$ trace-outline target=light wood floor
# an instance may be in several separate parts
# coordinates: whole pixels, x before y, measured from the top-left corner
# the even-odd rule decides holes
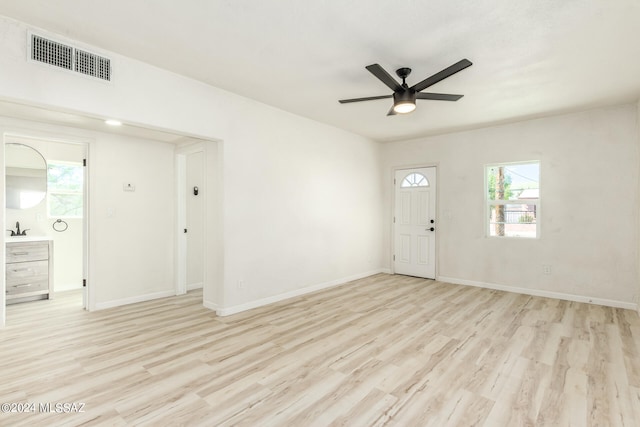
[[[0,331],[0,402],[84,402],[84,414],[0,414],[0,426],[118,425],[365,426],[640,426],[640,318],[632,311],[521,295],[381,274],[342,286],[221,319],[202,307],[200,293],[90,313],[82,311],[73,297],[7,307],[7,328]]]

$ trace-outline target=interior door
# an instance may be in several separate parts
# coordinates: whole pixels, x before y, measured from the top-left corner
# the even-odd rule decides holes
[[[204,188],[204,154],[201,150],[187,155],[186,160],[186,227],[187,231],[186,254],[186,286],[187,290],[197,289],[203,287],[204,274],[204,261],[203,257],[204,247],[204,196],[203,192]]]
[[[83,211],[82,234],[82,261],[83,293],[83,300],[82,304],[84,310],[91,310],[92,308],[90,302],[88,285],[89,265],[89,211],[88,204],[89,198],[88,194],[89,190],[87,158],[88,158],[88,144],[83,144],[84,149],[83,168]]]
[[[436,204],[436,171],[434,167],[397,170],[395,176],[394,252],[393,259],[394,273],[425,278],[435,279],[435,242],[437,226],[435,222]]]

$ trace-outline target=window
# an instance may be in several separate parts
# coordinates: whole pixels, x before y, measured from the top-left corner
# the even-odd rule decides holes
[[[539,237],[540,195],[539,181],[540,173],[540,165],[538,161],[490,165],[485,166],[486,211],[488,215],[486,223],[487,229],[487,236],[534,238]]]
[[[83,215],[83,166],[77,163],[59,162],[49,162],[47,170],[47,205],[49,217],[56,218],[81,218]]]
[[[411,173],[404,178],[401,184],[401,187],[424,187],[429,186],[429,182],[425,176],[419,173]]]

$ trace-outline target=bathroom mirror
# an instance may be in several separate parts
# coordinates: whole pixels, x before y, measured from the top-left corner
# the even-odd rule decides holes
[[[47,164],[45,159],[38,151],[31,147],[23,144],[13,143],[6,143],[5,148],[6,208],[15,209],[27,209],[36,206],[44,199],[47,189]]]

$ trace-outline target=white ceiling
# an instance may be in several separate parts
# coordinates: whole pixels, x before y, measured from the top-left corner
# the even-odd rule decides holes
[[[100,0],[0,0],[0,13],[76,40],[141,60],[288,111],[382,141],[405,139],[632,101],[640,98],[640,1],[636,0],[293,0]],[[409,115],[386,117],[392,101],[382,100],[340,105],[338,99],[390,94],[390,90],[363,68],[368,64],[379,63],[391,74],[402,65],[414,69],[408,81],[409,86],[466,57],[475,65],[431,87],[427,91],[465,94],[459,102],[419,101],[417,110]]]

